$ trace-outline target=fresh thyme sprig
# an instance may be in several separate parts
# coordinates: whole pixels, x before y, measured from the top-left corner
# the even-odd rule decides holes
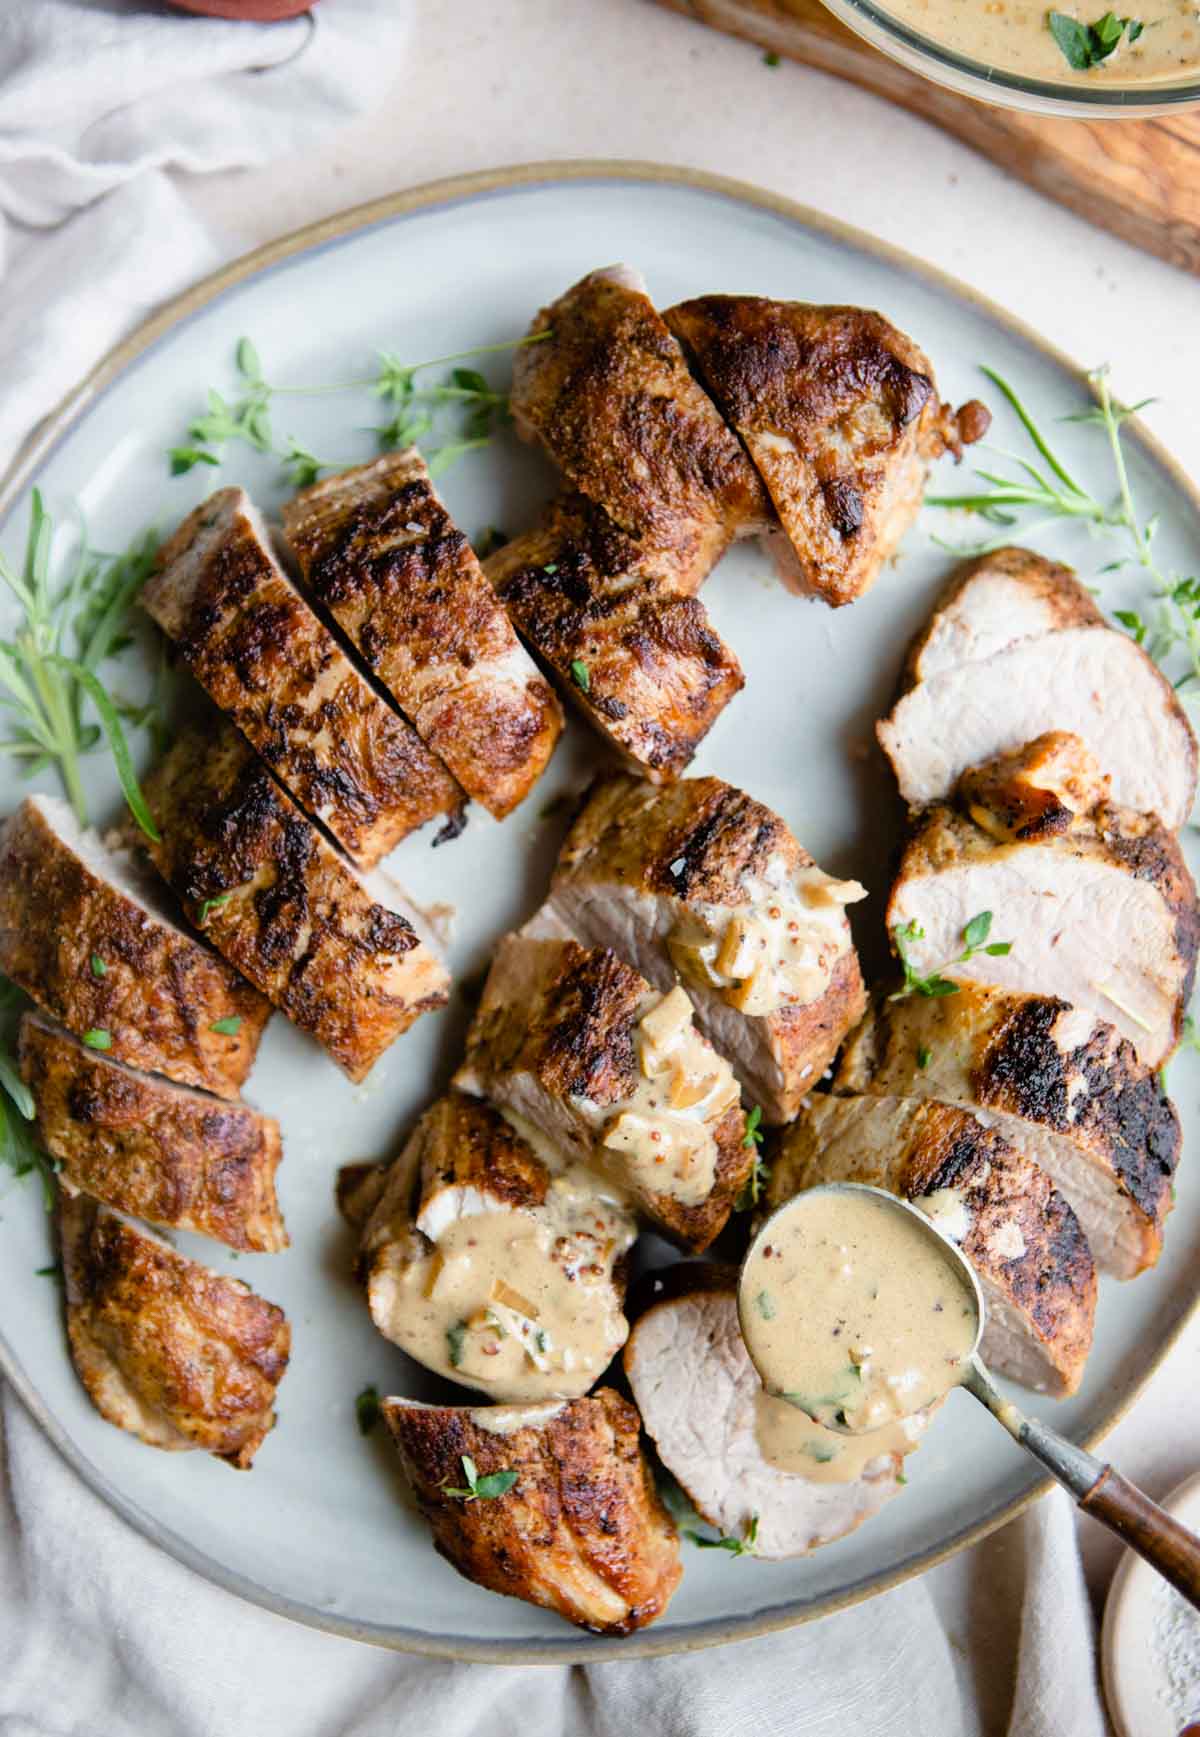
[[[757,1541],[760,1516],[756,1513],[750,1516],[745,1532],[741,1538],[726,1536],[709,1537],[693,1529],[685,1530],[684,1536],[701,1549],[720,1549],[735,1557],[757,1555]]]
[[[760,1149],[765,1135],[761,1127],[762,1113],[761,1106],[756,1105],[747,1113],[742,1145],[754,1153],[750,1172],[735,1202],[735,1211],[749,1211],[758,1205],[769,1179],[769,1167],[765,1161]]]
[[[915,919],[894,926],[892,932],[895,949],[904,973],[904,986],[889,996],[889,1001],[896,1001],[914,994],[930,997],[942,997],[958,993],[962,985],[945,977],[942,973],[968,961],[979,953],[994,956],[1008,955],[1013,943],[1006,941],[988,941],[994,916],[991,911],[983,911],[971,918],[962,930],[963,949],[958,956],[924,977],[912,965],[908,951],[909,942],[924,939],[925,931]]]
[[[19,1179],[35,1171],[41,1178],[46,1209],[52,1211],[56,1196],[56,1164],[36,1143],[30,1126],[35,1116],[35,1104],[29,1089],[21,1079],[15,1053],[16,1030],[22,1008],[27,1004],[23,995],[8,979],[0,976],[0,1158]]]
[[[468,1501],[479,1499],[494,1499],[507,1494],[517,1482],[517,1470],[503,1469],[480,1477],[475,1461],[468,1455],[461,1455],[461,1463],[466,1483],[464,1487],[455,1487],[444,1481],[441,1487],[446,1495]]]
[[[24,762],[28,776],[54,765],[80,824],[89,820],[79,760],[103,739],[107,741],[127,803],[143,831],[154,840],[158,835],[135,774],[121,719],[121,709],[98,676],[100,666],[127,643],[126,624],[130,605],[153,565],[157,540],[151,535],[141,538],[123,556],[102,557],[82,545],[69,575],[59,583],[52,578],[50,557],[53,529],[39,490],[32,490],[30,526],[22,567],[16,572],[0,554],[0,577],[18,602],[23,619],[12,638],[0,639],[0,706],[10,715],[11,733],[0,742],[0,753]],[[84,713],[89,702],[99,723],[87,723]]]
[[[439,475],[465,453],[487,446],[495,431],[510,420],[507,394],[494,388],[478,370],[456,364],[544,340],[548,331],[509,342],[493,344],[413,364],[381,351],[374,376],[318,385],[275,386],[266,378],[256,346],[246,337],[237,342],[234,361],[239,383],[232,400],[210,388],[205,412],[189,423],[186,442],[168,449],[169,466],[173,475],[185,474],[199,464],[220,465],[227,444],[238,442],[278,459],[289,483],[299,489],[317,480],[323,471],[348,467],[354,460],[320,458],[292,434],[277,438],[272,419],[277,400],[285,397],[314,396],[365,391],[394,410],[387,422],[370,426],[380,452],[422,443],[430,474]],[[449,369],[442,379],[426,384],[417,378],[436,368]],[[445,417],[455,416],[453,427],[446,427]]]

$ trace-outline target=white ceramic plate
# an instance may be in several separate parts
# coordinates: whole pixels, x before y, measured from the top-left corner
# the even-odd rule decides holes
[[[1106,1599],[1100,1649],[1105,1700],[1118,1737],[1179,1737],[1185,1726],[1192,1730],[1200,1720],[1200,1660],[1194,1661],[1185,1637],[1190,1624],[1180,1596],[1141,1558],[1127,1549],[1120,1562]],[[1194,1531],[1200,1528],[1200,1472],[1196,1472],[1174,1488],[1161,1504],[1165,1510]]]
[[[179,1246],[246,1279],[285,1308],[294,1325],[295,1355],[280,1394],[280,1421],[247,1477],[203,1456],[154,1453],[101,1421],[86,1403],[66,1357],[56,1288],[33,1273],[48,1260],[49,1228],[34,1187],[0,1183],[0,1354],[5,1372],[69,1460],[132,1524],[204,1575],[281,1613],[391,1646],[486,1659],[577,1659],[689,1647],[787,1625],[882,1590],[999,1523],[1036,1489],[1033,1467],[969,1398],[954,1396],[911,1466],[908,1490],[856,1535],[807,1559],[769,1566],[686,1548],[686,1578],[662,1622],[628,1642],[597,1641],[528,1606],[470,1586],[434,1554],[381,1433],[364,1441],[355,1427],[354,1394],[368,1383],[403,1394],[429,1391],[418,1370],[377,1335],[348,1277],[350,1242],[335,1213],[331,1186],[340,1163],[391,1154],[414,1115],[444,1083],[461,1045],[465,1009],[458,998],[446,1013],[420,1021],[358,1089],[279,1016],[272,1022],[247,1095],[282,1121],[286,1156],[279,1183],[294,1246],[283,1256],[234,1258],[196,1237]],[[209,384],[229,385],[235,340],[251,335],[273,380],[316,381],[362,375],[379,347],[415,360],[521,334],[534,310],[591,268],[621,258],[638,264],[659,304],[712,289],[878,306],[929,350],[944,394],[957,401],[980,390],[979,362],[1001,370],[1051,419],[1079,401],[1078,375],[1034,338],[952,283],[850,231],[746,188],[638,166],[578,165],[482,176],[386,201],[294,237],[200,287],[109,361],[60,413],[7,487],[3,547],[19,552],[28,482],[37,479],[56,513],[80,501],[98,547],[117,547],[153,517],[169,525],[218,481],[208,468],[171,481],[163,461]],[[899,815],[890,780],[870,744],[872,721],[888,703],[905,643],[924,616],[950,562],[920,526],[867,600],[837,614],[785,595],[753,548],[731,555],[704,591],[708,608],[746,667],[748,687],[715,727],[694,768],[728,778],[779,810],[824,867],[863,879],[874,898],[853,913],[868,965],[882,958],[882,908]],[[498,936],[539,901],[563,824],[539,814],[558,791],[576,791],[597,757],[592,738],[573,724],[546,779],[503,826],[474,811],[463,838],[434,852],[428,831],[405,842],[389,864],[418,901],[458,907],[449,953],[456,976],[477,972]],[[1200,1231],[1200,1174],[1185,1164],[1163,1261],[1137,1284],[1103,1286],[1095,1348],[1080,1395],[1046,1410],[1074,1438],[1096,1438],[1126,1406],[1190,1308]],[[507,438],[452,470],[443,483],[451,511],[466,530],[526,524],[555,482],[547,463]],[[1164,553],[1186,571],[1200,566],[1200,510],[1182,477],[1132,431],[1129,462],[1145,510],[1162,512]],[[376,407],[355,396],[296,402],[288,425],[321,453],[365,458]],[[224,470],[270,506],[281,498],[273,467],[238,448]],[[1100,491],[1109,488],[1099,437],[1072,424],[1061,443]],[[1189,1057],[1172,1074],[1186,1119],[1196,1122],[1196,1077]],[[96,815],[115,813],[113,783],[101,758],[92,761]],[[1088,563],[1085,536],[1044,537],[1045,552]],[[22,788],[4,773],[0,811],[17,802]],[[1108,580],[1110,605],[1136,596]]]

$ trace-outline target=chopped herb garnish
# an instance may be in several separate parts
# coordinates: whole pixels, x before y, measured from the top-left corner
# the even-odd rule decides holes
[[[803,1444],[803,1451],[818,1463],[823,1464],[830,1463],[836,1456],[839,1450],[837,1446],[824,1444],[810,1441]]]
[[[556,563],[548,563],[543,566],[542,571],[549,576],[555,575],[558,571],[558,567]]]
[[[931,1058],[931,1051],[929,1047],[923,1043],[918,1045],[916,1055],[917,1065],[920,1070],[924,1071],[927,1067]]]
[[[1012,942],[988,942],[994,914],[985,910],[971,918],[962,931],[963,949],[958,956],[927,976],[921,976],[911,964],[908,949],[910,942],[925,938],[925,930],[915,919],[894,926],[892,933],[894,945],[904,973],[904,986],[889,997],[890,1002],[902,999],[914,993],[929,997],[942,997],[958,993],[961,985],[941,975],[944,971],[967,962],[979,953],[995,956],[1007,955],[1012,949]]]
[[[740,1539],[726,1536],[710,1537],[693,1530],[686,1530],[684,1535],[700,1549],[720,1549],[735,1557],[757,1554],[757,1542],[759,1519],[758,1514],[751,1514],[744,1536]]]
[[[751,1148],[762,1143],[764,1137],[761,1128],[762,1113],[761,1106],[755,1105],[746,1116],[744,1136],[742,1143],[744,1147]]]
[[[755,1298],[755,1305],[761,1317],[765,1320],[769,1321],[774,1319],[776,1315],[776,1309],[774,1301],[768,1291],[762,1289]]]
[[[908,1481],[907,1477],[902,1470],[896,1473],[896,1482],[901,1485],[906,1485]]]
[[[379,1422],[382,1415],[379,1392],[376,1386],[368,1385],[355,1398],[355,1410],[359,1431],[364,1436],[369,1435]]]
[[[1093,23],[1088,24],[1068,14],[1052,10],[1046,15],[1047,26],[1068,63],[1076,71],[1086,71],[1108,59],[1124,37],[1131,43],[1137,41],[1145,27],[1140,21],[1108,12]]]
[[[591,681],[589,665],[581,659],[571,661],[570,668],[570,673],[577,686],[585,693],[590,690]]]
[[[540,1354],[544,1354],[549,1351],[550,1341],[548,1332],[544,1329],[538,1328],[535,1333],[535,1348]]]
[[[90,959],[90,966],[93,976],[100,978],[104,977],[107,973],[107,964],[101,956],[93,952]]]
[[[56,1279],[61,1285],[63,1276],[62,1261],[52,1261],[48,1267],[34,1267],[33,1272],[34,1279]]]
[[[203,928],[210,913],[225,906],[232,899],[233,891],[229,890],[202,901],[198,909],[197,918],[197,925]]]
[[[243,1022],[241,1016],[234,1016],[230,1015],[212,1022],[209,1027],[210,1032],[218,1035],[229,1036],[237,1036]]]
[[[446,1495],[468,1501],[478,1499],[492,1499],[500,1497],[509,1492],[517,1482],[517,1470],[504,1469],[479,1477],[475,1461],[468,1455],[461,1455],[461,1464],[466,1482],[465,1487],[455,1487],[443,1482],[441,1488]]]
[[[99,1051],[109,1051],[112,1046],[112,1038],[110,1033],[102,1028],[91,1028],[83,1033],[82,1042],[87,1046]]]
[[[752,1163],[751,1170],[735,1202],[735,1211],[749,1211],[758,1205],[769,1182],[770,1168],[756,1150]]]
[[[466,1321],[460,1322],[446,1330],[446,1334],[448,1349],[448,1361],[452,1367],[457,1368],[461,1365],[464,1341],[468,1329]]]
[[[781,64],[781,56],[776,52],[772,50],[766,52],[763,57],[764,64],[768,67],[775,68]]]

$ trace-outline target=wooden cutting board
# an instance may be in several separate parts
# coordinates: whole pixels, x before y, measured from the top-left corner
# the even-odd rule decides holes
[[[1163,119],[1094,121],[1050,118],[1001,109],[957,95],[883,56],[836,20],[818,0],[659,0],[660,4],[829,73],[839,75],[897,103],[944,128],[1044,194],[1135,245],[1200,276],[1200,108]]]

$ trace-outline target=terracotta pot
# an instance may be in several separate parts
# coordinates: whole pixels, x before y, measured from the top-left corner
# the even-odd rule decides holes
[[[309,10],[316,0],[168,0],[176,8],[192,13],[227,19],[263,22],[277,21],[295,17]]]

